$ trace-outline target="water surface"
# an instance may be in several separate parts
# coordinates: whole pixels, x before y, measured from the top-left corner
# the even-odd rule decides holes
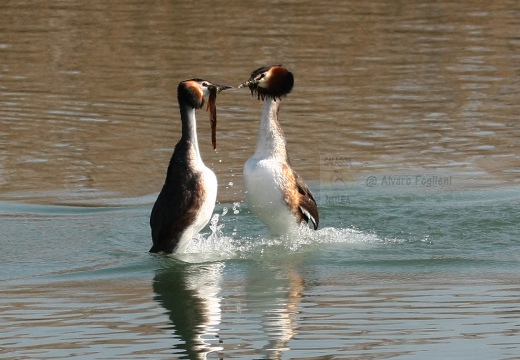
[[[32,1],[13,0],[0,4],[0,276],[0,359],[169,359],[173,358],[306,359],[514,359],[520,356],[519,218],[520,120],[520,5],[513,1],[457,3],[420,1],[410,5],[389,1],[365,2],[293,1],[233,4],[222,1],[187,3],[122,1],[118,2]],[[151,207],[164,180],[167,163],[181,132],[175,90],[179,81],[196,76],[236,87],[257,67],[283,62],[295,75],[295,89],[283,102],[280,116],[295,169],[308,182],[320,205],[320,231],[302,230],[298,237],[273,240],[243,202],[242,165],[253,152],[262,105],[244,89],[225,92],[218,97],[218,152],[211,150],[209,114],[198,111],[198,129],[203,159],[217,174],[220,191],[213,221],[191,245],[189,254],[175,257],[151,256],[148,220]]]

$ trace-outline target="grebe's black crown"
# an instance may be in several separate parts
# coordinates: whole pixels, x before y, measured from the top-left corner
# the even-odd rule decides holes
[[[198,78],[194,78],[192,79],[184,80],[179,83],[177,91],[178,100],[179,104],[186,104],[194,109],[198,109],[202,108],[205,102],[203,94],[201,90],[197,84],[204,82],[205,80]]]
[[[248,86],[253,96],[256,94],[258,98],[264,100],[265,98],[280,99],[290,93],[294,85],[294,78],[293,74],[281,65],[274,65],[272,66],[262,67],[252,72],[249,80],[244,84]]]

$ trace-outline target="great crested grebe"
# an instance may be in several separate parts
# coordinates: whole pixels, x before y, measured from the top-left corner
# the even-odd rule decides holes
[[[213,147],[215,148],[215,133],[216,115],[215,100],[218,92],[232,87],[223,85],[217,85],[202,79],[195,78],[179,82],[177,92],[182,124],[182,135],[180,141],[176,145],[167,170],[166,180],[151,212],[150,221],[153,245],[149,252],[155,253],[160,252],[168,253],[184,252],[194,236],[209,222],[215,205],[217,193],[217,180],[215,175],[203,162],[200,154],[197,135],[195,111],[203,107],[206,98],[208,98],[208,108],[211,112],[212,134]]]
[[[252,94],[264,101],[264,105],[260,125],[255,153],[245,164],[243,172],[246,202],[252,213],[258,217],[268,228],[271,235],[276,236],[286,235],[296,232],[301,222],[312,222],[313,228],[317,229],[319,222],[319,215],[316,202],[309,188],[292,167],[286,148],[286,141],[281,127],[278,120],[278,114],[282,97],[290,93],[294,84],[293,74],[280,65],[259,68],[252,72],[249,80],[238,86],[248,86]]]

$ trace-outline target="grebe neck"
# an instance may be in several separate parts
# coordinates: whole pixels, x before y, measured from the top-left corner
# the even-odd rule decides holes
[[[286,158],[286,143],[283,131],[278,121],[278,114],[281,101],[270,98],[267,98],[264,102],[263,112],[261,118],[257,141],[257,144],[254,157],[259,158],[275,157]]]

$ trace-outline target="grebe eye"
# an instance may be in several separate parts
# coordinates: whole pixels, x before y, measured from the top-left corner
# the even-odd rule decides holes
[[[203,81],[202,86],[207,87],[210,85],[206,82],[204,82]]]

